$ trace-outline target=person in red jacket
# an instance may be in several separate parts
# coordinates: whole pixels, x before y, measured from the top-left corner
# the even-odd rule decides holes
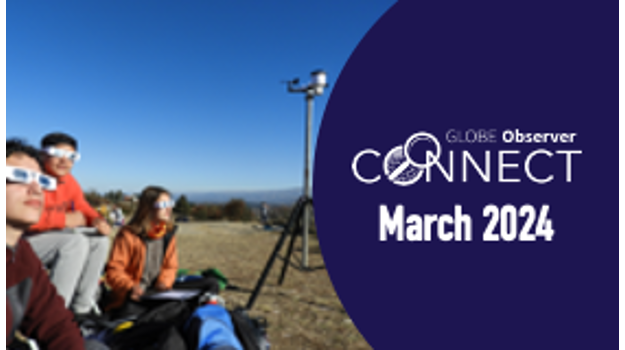
[[[54,178],[43,175],[39,164],[37,150],[18,140],[6,140],[6,316],[6,345],[10,345],[17,330],[38,343],[39,348],[77,350],[86,348],[77,325],[72,321],[73,317],[72,313],[64,307],[62,299],[56,292],[40,262],[27,241],[22,239],[23,231],[38,221],[44,207],[44,190],[53,191],[55,183]]]
[[[76,315],[90,314],[97,303],[95,299],[100,277],[107,257],[110,242],[107,236],[111,230],[109,224],[86,201],[80,186],[71,174],[72,169],[79,156],[77,152],[77,141],[71,136],[61,133],[53,133],[44,137],[41,142],[45,173],[56,178],[57,184],[56,191],[45,193],[45,205],[40,220],[28,230],[27,239],[42,262],[50,271],[50,279],[65,302],[66,307],[70,308]]]

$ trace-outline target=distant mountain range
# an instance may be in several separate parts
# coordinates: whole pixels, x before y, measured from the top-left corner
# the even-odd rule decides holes
[[[301,195],[303,190],[300,188],[292,188],[290,189],[251,191],[217,191],[197,192],[175,193],[173,197],[177,198],[181,195],[185,195],[190,202],[199,203],[217,203],[215,204],[225,203],[233,199],[242,199],[249,203],[255,203],[266,202],[270,204],[294,204]]]

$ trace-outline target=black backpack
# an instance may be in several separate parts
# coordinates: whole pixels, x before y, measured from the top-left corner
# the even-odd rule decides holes
[[[236,308],[230,311],[230,315],[234,326],[237,337],[241,343],[245,350],[268,350],[270,346],[267,337],[267,321],[263,318],[254,318],[250,317],[245,309],[241,308]]]
[[[111,350],[184,350],[188,349],[185,340],[180,331],[177,327],[169,323],[160,322],[148,323],[134,326],[118,334],[114,334],[107,342]]]
[[[106,344],[113,350],[123,349],[134,350],[186,350],[187,346],[184,339],[182,330],[185,322],[189,317],[192,311],[189,303],[181,301],[170,301],[157,306],[142,314],[135,320],[130,328],[117,332],[112,332],[106,339]]]
[[[122,331],[113,331],[126,320],[117,320],[97,323],[98,331],[106,330],[105,343],[113,350],[123,349],[134,350],[152,349],[157,350],[185,350],[189,348],[189,343],[185,342],[184,329],[186,323],[198,305],[203,304],[207,294],[218,294],[219,288],[216,278],[206,276],[202,279],[175,284],[175,289],[194,289],[204,291],[196,297],[187,300],[149,303],[144,303],[145,311],[136,310],[136,317],[128,319],[133,322],[132,327]],[[269,350],[269,344],[267,337],[267,321],[263,318],[253,318],[249,316],[246,309],[239,307],[229,311],[236,335],[245,350]]]

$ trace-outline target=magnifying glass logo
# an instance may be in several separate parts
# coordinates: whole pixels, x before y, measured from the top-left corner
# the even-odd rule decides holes
[[[419,132],[414,134],[407,140],[403,146],[398,146],[389,152],[385,158],[384,165],[385,174],[390,181],[396,184],[406,186],[418,181],[424,170],[432,166],[437,163],[441,153],[441,147],[436,137],[426,132]],[[435,148],[434,157],[430,157],[426,151],[425,163],[416,162],[411,156],[411,152],[416,145],[423,142],[427,142],[433,144]]]

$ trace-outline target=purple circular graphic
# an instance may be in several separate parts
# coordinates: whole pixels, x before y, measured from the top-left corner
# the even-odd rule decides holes
[[[314,171],[315,213],[322,252],[335,288],[355,324],[374,349],[614,349],[618,342],[618,87],[617,4],[561,2],[398,2],[370,29],[347,62],[330,97],[318,137]],[[432,151],[416,149],[408,155],[422,167],[405,162],[407,141],[417,133],[430,133],[440,145],[440,158]]]

